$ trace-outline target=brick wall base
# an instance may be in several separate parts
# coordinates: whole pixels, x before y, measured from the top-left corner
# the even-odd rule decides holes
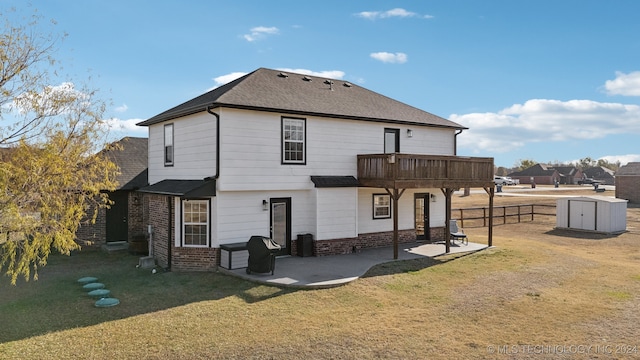
[[[393,231],[389,232],[384,232],[361,234],[357,237],[314,241],[314,256],[320,256],[346,254],[356,252],[362,249],[384,247],[393,245]],[[408,243],[416,241],[416,234],[414,229],[402,230],[398,231],[398,243]],[[441,228],[431,228],[431,237],[432,241],[443,241],[445,228]],[[297,240],[292,240],[292,250],[297,249]],[[296,252],[292,251],[292,255],[296,255]]]
[[[172,271],[216,271],[218,265],[220,265],[220,248],[188,248],[184,247],[180,248],[173,247],[172,252]]]

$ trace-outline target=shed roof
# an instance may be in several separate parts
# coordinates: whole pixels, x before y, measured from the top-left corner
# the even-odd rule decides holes
[[[562,200],[587,201],[597,201],[601,202],[618,203],[627,203],[628,201],[629,200],[607,196],[597,195],[594,195],[590,196],[580,196],[563,198],[558,200]]]
[[[467,129],[461,125],[456,123],[343,80],[288,73],[272,69],[260,68],[255,71],[181,104],[138,124],[142,126],[147,126],[173,119],[205,111],[207,108],[225,107],[264,111],[338,118],[442,127],[456,129]]]

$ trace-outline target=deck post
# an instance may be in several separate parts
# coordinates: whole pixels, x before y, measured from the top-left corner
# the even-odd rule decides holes
[[[393,192],[387,188],[384,188],[391,197],[393,201],[392,207],[393,217],[393,240],[394,256],[394,260],[398,260],[398,247],[399,249],[398,240],[398,206],[399,200],[403,193],[404,193],[405,189],[403,189],[400,191],[396,188],[393,189]]]
[[[488,246],[490,247],[492,246],[493,224],[493,215],[494,203],[493,205],[494,197],[494,187],[485,187],[485,191],[488,193],[489,197],[489,216],[488,237]],[[505,207],[505,211],[506,213],[506,209]]]
[[[448,188],[441,189],[441,190],[445,196],[445,235],[445,253],[450,253],[450,238],[451,236],[450,227],[452,200],[451,198],[454,191],[454,189]]]

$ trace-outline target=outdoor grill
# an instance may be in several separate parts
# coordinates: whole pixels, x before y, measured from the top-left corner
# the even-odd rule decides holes
[[[249,254],[248,261],[248,266],[246,269],[247,274],[251,274],[252,272],[259,273],[266,273],[271,272],[272,276],[274,274],[275,262],[275,254],[282,248],[271,239],[263,236],[252,236],[246,246]]]

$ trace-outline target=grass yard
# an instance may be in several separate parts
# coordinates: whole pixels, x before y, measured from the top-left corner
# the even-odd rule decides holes
[[[0,283],[0,359],[437,359],[640,359],[640,208],[628,208],[628,233],[612,236],[554,230],[555,217],[537,218],[535,222],[495,226],[493,248],[469,255],[383,264],[371,270],[368,276],[338,288],[315,290],[293,290],[259,285],[216,273],[156,273],[136,268],[138,257],[127,254],[108,254],[89,249],[69,256],[53,256],[49,265],[40,270],[40,280],[11,286],[5,277]],[[114,308],[96,308],[76,280],[89,275],[98,277],[122,303]],[[454,199],[454,207],[486,205],[486,194]],[[486,238],[486,228],[464,228],[471,238]],[[530,199],[496,198],[496,202],[530,203]],[[535,200],[556,203],[553,198]]]

